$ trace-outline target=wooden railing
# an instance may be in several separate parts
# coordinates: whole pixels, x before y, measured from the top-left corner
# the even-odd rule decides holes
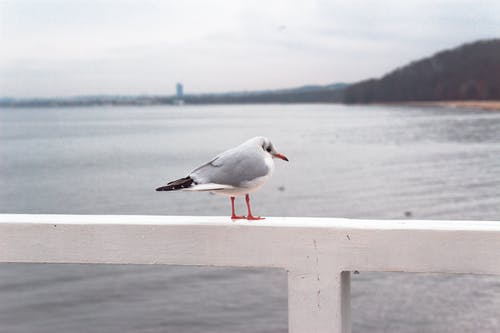
[[[270,267],[286,269],[288,277],[289,332],[298,333],[350,333],[350,272],[355,270],[368,271],[438,272],[447,273],[500,274],[500,222],[471,221],[355,220],[328,218],[270,218],[260,221],[233,221],[225,217],[51,215],[0,215],[0,262],[51,263],[96,263],[194,265],[248,267]]]

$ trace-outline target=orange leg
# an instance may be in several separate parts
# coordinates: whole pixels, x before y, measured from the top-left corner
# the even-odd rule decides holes
[[[245,197],[248,210],[248,213],[247,220],[257,220],[266,219],[263,217],[257,216],[257,217],[252,215],[250,205],[250,199],[249,194],[246,194],[246,197]]]
[[[234,202],[235,198],[236,197],[232,196],[229,198],[231,199],[232,213],[231,219],[243,219],[246,217],[244,216],[237,216],[235,213]]]

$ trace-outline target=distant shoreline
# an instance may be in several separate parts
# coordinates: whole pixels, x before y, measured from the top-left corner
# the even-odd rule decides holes
[[[429,107],[439,107],[461,109],[470,109],[483,110],[500,111],[500,100],[466,100],[434,101],[405,101],[383,102],[359,103],[343,103],[339,101],[324,101],[316,100],[294,101],[274,101],[270,100],[266,101],[247,101],[235,99],[228,99],[226,100],[206,100],[202,101],[194,100],[186,100],[184,105],[218,105],[241,104],[247,105],[264,104],[325,104],[338,104],[348,106],[355,105],[359,106],[382,105],[390,106]],[[137,98],[131,97],[116,99],[53,99],[20,100],[0,101],[0,108],[35,107],[49,108],[66,107],[88,107],[111,106],[137,106],[139,107],[161,105],[174,105],[174,99],[170,97],[141,97]]]
[[[427,106],[432,107],[432,106],[452,108],[468,108],[484,110],[500,111],[500,100],[459,100],[457,101],[426,101],[404,102],[397,102],[381,103],[379,104],[394,105],[421,106]]]

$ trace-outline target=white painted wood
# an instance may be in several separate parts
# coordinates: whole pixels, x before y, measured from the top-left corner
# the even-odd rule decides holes
[[[345,333],[351,332],[350,303],[350,272],[336,272],[334,266],[323,265],[319,265],[312,274],[310,272],[290,271],[288,275],[289,332],[294,333],[310,332],[321,333],[323,332],[328,333],[334,332]]]
[[[500,222],[488,221],[435,221],[355,220],[324,218],[270,218],[260,221],[232,221],[226,217],[46,215],[0,215],[0,262],[100,263],[200,265],[281,268],[288,271],[289,295],[289,331],[295,333],[350,333],[350,270],[492,274],[500,274]]]

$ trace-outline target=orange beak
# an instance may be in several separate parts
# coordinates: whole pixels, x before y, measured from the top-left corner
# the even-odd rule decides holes
[[[284,155],[280,153],[273,154],[274,157],[281,159],[288,162],[289,161],[287,157]]]

